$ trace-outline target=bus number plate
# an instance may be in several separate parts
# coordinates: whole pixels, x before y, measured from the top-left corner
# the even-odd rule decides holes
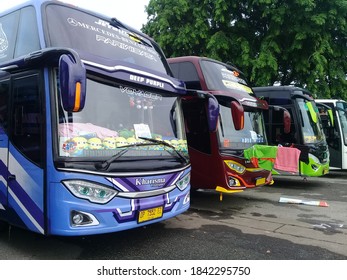
[[[138,221],[140,223],[155,219],[160,218],[162,217],[163,213],[163,207],[155,207],[157,208],[145,209],[147,210],[142,210],[139,212]]]
[[[256,186],[263,185],[264,185],[266,181],[265,178],[258,178],[256,181]]]

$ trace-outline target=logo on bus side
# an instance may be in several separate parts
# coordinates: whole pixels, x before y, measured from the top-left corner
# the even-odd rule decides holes
[[[129,76],[130,80],[142,83],[146,83],[145,84],[161,88],[164,88],[165,86],[163,82],[160,82],[152,79],[146,78],[139,76],[133,75],[131,75]]]
[[[137,178],[135,181],[135,185],[137,186],[148,185],[152,185],[154,187],[162,186],[164,185],[166,181],[165,178],[145,179],[147,178]]]
[[[0,57],[4,55],[3,53],[8,49],[8,40],[6,35],[2,27],[2,25],[0,22]]]

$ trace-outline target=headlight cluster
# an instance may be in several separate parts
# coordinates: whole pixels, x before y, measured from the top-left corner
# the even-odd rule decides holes
[[[224,161],[227,166],[232,170],[236,171],[236,172],[241,174],[245,172],[246,168],[242,165],[234,161],[230,160],[226,160]]]
[[[182,178],[176,182],[176,186],[182,191],[185,189],[186,189],[190,182],[190,173],[187,174]]]
[[[313,161],[315,161],[313,162],[319,165],[320,164],[320,160],[315,156],[311,154],[309,154],[309,159],[311,159]]]
[[[75,196],[81,198],[89,200],[90,202],[99,203],[106,203],[110,201],[113,197],[117,195],[118,192],[115,190],[105,186],[91,182],[82,180],[67,180],[62,182]]]

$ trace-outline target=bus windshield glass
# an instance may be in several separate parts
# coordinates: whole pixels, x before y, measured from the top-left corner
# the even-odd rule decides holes
[[[313,101],[309,101],[299,98],[297,98],[297,100],[299,108],[300,115],[304,141],[305,144],[316,143],[318,143],[324,140],[325,140],[325,136],[319,120],[320,120],[318,114],[318,110],[314,102]],[[314,109],[317,115],[317,120],[315,123],[312,117],[309,109],[307,105],[308,102],[311,102]]]
[[[77,160],[90,161],[102,158],[106,159],[121,152],[119,158],[145,159],[146,157],[171,158],[188,161],[188,155],[186,138],[182,118],[180,99],[174,96],[140,89],[122,85],[106,84],[96,80],[87,79],[87,95],[84,109],[80,112],[74,113],[64,111],[62,104],[58,95],[57,116],[59,156]]]
[[[220,115],[218,127],[219,144],[221,149],[231,149],[242,150],[250,147],[256,144],[267,144],[266,137],[265,128],[261,111],[259,110],[248,110],[248,107],[245,107],[244,120],[245,122],[243,130],[235,130],[232,118],[230,106],[227,106],[220,103]]]
[[[55,47],[72,48],[79,52],[84,52],[96,55],[102,58],[116,60],[120,60],[140,66],[149,68],[158,72],[167,73],[164,61],[165,60],[157,46],[148,39],[137,34],[131,32],[120,24],[111,26],[110,23],[96,16],[71,7],[51,3],[46,6],[44,25],[46,26],[45,31],[46,42],[48,47]]]
[[[344,144],[347,145],[347,103],[343,102],[337,102],[336,104],[337,110],[341,125],[342,132],[343,134]]]
[[[251,94],[253,93],[251,88],[247,84],[246,80],[241,73],[231,68],[227,68],[225,65],[217,63],[212,61],[206,60],[201,60],[201,66],[208,89],[214,91],[229,91],[231,90]]]

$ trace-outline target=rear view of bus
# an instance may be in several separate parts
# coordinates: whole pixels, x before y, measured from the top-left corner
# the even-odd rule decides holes
[[[190,204],[190,165],[180,103],[182,97],[186,92],[184,83],[169,76],[167,63],[161,49],[150,38],[116,20],[55,1],[30,1],[0,14],[0,24],[3,41],[0,51],[0,150],[1,180],[0,187],[0,221],[47,235],[89,235],[126,230],[171,218],[187,210]]]

